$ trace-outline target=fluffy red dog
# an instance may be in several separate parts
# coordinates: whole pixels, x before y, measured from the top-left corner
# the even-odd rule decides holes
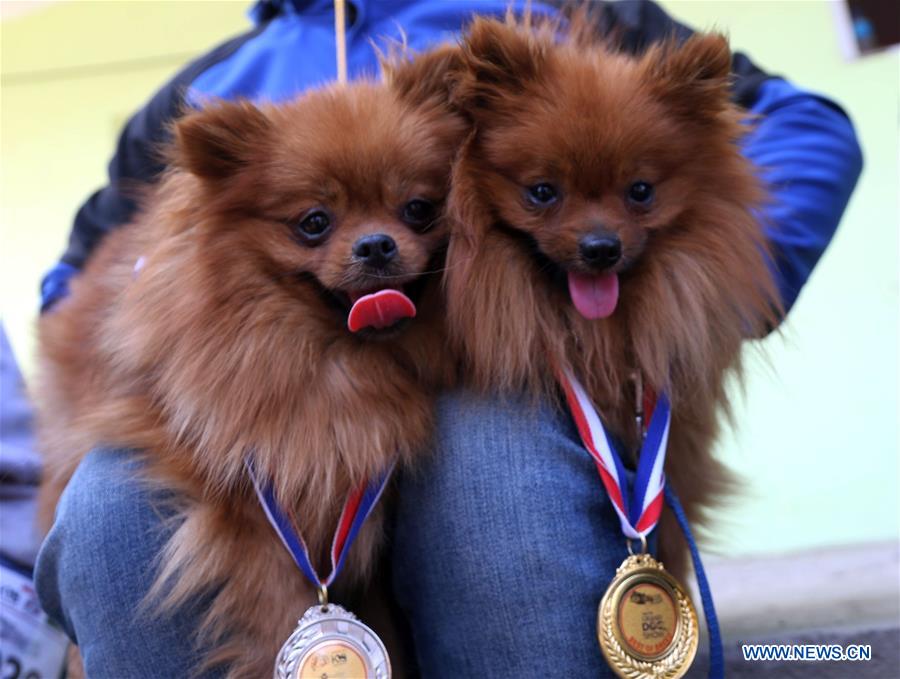
[[[753,213],[765,196],[751,166],[738,149],[742,113],[729,101],[730,50],[719,35],[697,35],[681,45],[660,43],[638,58],[621,53],[592,33],[590,20],[576,17],[566,33],[555,26],[533,27],[513,21],[476,20],[463,41],[465,69],[458,79],[454,96],[476,123],[454,172],[451,208],[454,220],[447,279],[451,332],[464,350],[470,376],[481,388],[523,390],[557,399],[554,365],[569,368],[581,379],[611,430],[634,451],[637,446],[630,375],[639,370],[646,386],[667,392],[674,407],[666,474],[695,522],[728,484],[723,468],[711,455],[720,413],[727,410],[726,377],[739,369],[742,340],[774,323],[778,306],[766,259],[763,232]],[[665,515],[660,533],[667,565],[684,571],[677,529]]]
[[[266,521],[243,466],[249,452],[260,475],[271,479],[282,506],[294,517],[321,568],[343,503],[349,492],[397,458],[407,463],[426,446],[431,426],[431,394],[448,371],[437,276],[448,236],[441,216],[453,155],[466,135],[466,123],[448,109],[444,74],[459,52],[449,48],[391,67],[386,84],[363,83],[311,92],[291,104],[258,108],[248,103],[223,103],[186,115],[175,125],[170,170],[145,202],[137,221],[110,235],[73,286],[72,296],[40,321],[40,426],[47,456],[43,503],[48,515],[81,458],[98,445],[142,450],[148,483],[178,491],[180,522],[166,549],[153,595],[166,613],[196,594],[216,592],[199,633],[207,664],[228,663],[231,677],[270,676],[278,649],[315,595]],[[344,570],[351,582],[369,571],[381,530],[376,514],[365,526]]]

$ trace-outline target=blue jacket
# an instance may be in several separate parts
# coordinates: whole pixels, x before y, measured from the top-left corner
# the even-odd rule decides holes
[[[109,184],[92,195],[77,213],[66,253],[42,283],[42,310],[68,293],[68,279],[79,271],[104,234],[130,220],[137,207],[121,186],[152,181],[163,169],[155,152],[167,139],[169,123],[186,105],[195,105],[208,97],[279,101],[336,78],[332,1],[324,0],[261,0],[250,10],[256,26],[188,65],[129,120],[119,139],[117,149],[109,165]],[[735,101],[761,117],[757,128],[745,142],[744,153],[762,169],[775,196],[763,218],[775,253],[774,267],[785,307],[789,309],[833,235],[861,171],[862,156],[853,128],[845,112],[833,101],[798,88],[782,78],[762,72],[746,56],[736,53],[733,62]],[[510,0],[353,0],[348,3],[348,69],[351,77],[377,73],[377,60],[369,39],[400,39],[402,30],[410,47],[417,51],[454,38],[473,14],[503,15]],[[602,26],[620,33],[624,49],[638,54],[649,43],[674,34],[683,39],[692,30],[674,21],[650,0],[624,0],[602,4]],[[554,13],[553,2],[532,2],[534,13]]]

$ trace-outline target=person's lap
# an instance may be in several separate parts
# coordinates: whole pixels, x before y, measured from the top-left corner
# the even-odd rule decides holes
[[[197,626],[199,603],[173,618],[149,615],[143,601],[154,579],[159,553],[170,531],[166,497],[155,495],[136,477],[137,463],[129,451],[95,450],[83,460],[59,501],[55,522],[40,550],[35,568],[35,585],[43,608],[78,645],[87,677],[117,679],[157,676],[166,677],[188,677],[198,658],[190,641]]]
[[[426,677],[488,676],[493,677],[612,676],[601,657],[596,635],[596,614],[600,598],[624,555],[625,547],[616,518],[588,453],[582,448],[568,415],[551,408],[460,393],[440,400],[437,451],[419,474],[406,476],[402,485],[393,554],[395,595],[409,617],[422,673]]]
[[[417,472],[401,478],[392,554],[395,595],[410,620],[423,677],[488,676],[497,678],[559,675],[610,676],[600,654],[595,632],[597,603],[623,556],[624,546],[615,517],[589,457],[581,447],[568,416],[551,408],[457,392],[439,400],[436,448]],[[95,451],[85,459],[63,496],[55,524],[39,555],[35,581],[43,605],[79,644],[89,677],[185,676],[196,657],[190,641],[198,615],[186,609],[173,621],[136,612],[153,579],[156,556],[166,537],[166,525],[161,503],[133,478],[133,460],[127,452]]]

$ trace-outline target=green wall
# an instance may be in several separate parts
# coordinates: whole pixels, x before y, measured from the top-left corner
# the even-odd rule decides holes
[[[898,528],[897,362],[898,290],[898,56],[895,52],[846,63],[839,54],[831,10],[827,1],[663,2],[674,15],[694,27],[723,29],[763,67],[837,99],[852,114],[867,158],[865,172],[839,232],[779,336],[749,349],[751,366],[746,391],[737,412],[738,429],[723,439],[720,452],[744,478],[743,493],[725,512],[718,527],[718,547],[730,554],[787,551],[822,545],[896,539]],[[2,88],[0,98],[0,313],[26,374],[31,373],[38,280],[63,249],[75,207],[102,182],[117,131],[128,115],[187,60],[247,26],[243,2],[103,2],[58,3],[2,23]]]
[[[839,52],[831,3],[814,1],[748,2],[665,2],[666,8],[691,26],[727,30],[735,47],[746,51],[766,70],[782,74],[802,86],[831,96],[845,107],[856,125],[865,158],[865,170],[836,236],[804,290],[781,334],[762,343],[763,357],[751,347],[752,363],[746,396],[737,414],[738,430],[721,442],[722,455],[746,478],[745,496],[728,511],[720,531],[722,546],[731,552],[781,551],[820,545],[898,539],[898,401],[898,89],[900,66],[897,50],[847,63]]]

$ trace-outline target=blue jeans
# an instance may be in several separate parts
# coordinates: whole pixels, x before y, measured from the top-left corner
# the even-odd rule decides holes
[[[440,398],[435,451],[417,471],[403,476],[392,550],[395,595],[411,623],[423,677],[489,677],[493,679],[556,676],[611,676],[599,651],[595,630],[598,601],[626,552],[616,517],[588,454],[583,449],[568,414],[549,407],[458,392]],[[89,677],[124,679],[152,676],[186,677],[197,655],[189,640],[203,602],[197,601],[174,620],[157,620],[134,612],[152,580],[156,555],[170,528],[154,497],[129,476],[133,460],[127,452],[95,451],[84,460],[62,497],[55,524],[40,551],[35,581],[44,607],[79,645]]]

